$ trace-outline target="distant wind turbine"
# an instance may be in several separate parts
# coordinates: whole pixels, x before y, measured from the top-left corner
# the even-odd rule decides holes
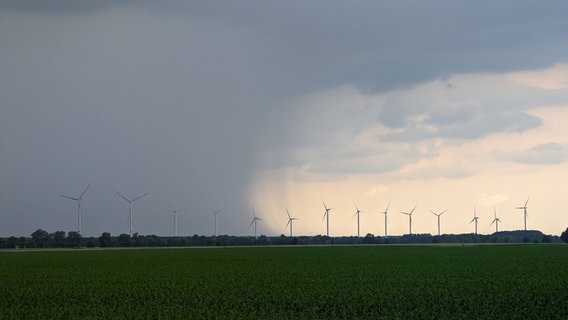
[[[148,193],[146,193],[131,200],[122,194],[115,190],[114,191],[127,202],[129,203],[129,216],[130,228],[129,233],[131,237],[132,235],[132,204],[137,200],[148,195]]]
[[[223,211],[225,209],[221,209],[213,212],[214,216],[214,221],[215,221],[214,223],[215,237],[217,237],[217,215]]]
[[[525,232],[527,230],[526,221],[528,215],[527,212],[527,206],[529,199],[528,197],[524,205],[524,206],[517,207],[514,209],[522,209],[524,212],[524,228]]]
[[[366,211],[362,211],[358,208],[356,202],[355,205],[356,210],[354,215],[352,219],[352,221],[354,217],[357,216],[357,237],[360,237],[360,213]]]
[[[416,206],[409,212],[401,212],[401,213],[409,216],[409,234],[412,235],[412,215],[417,206]]]
[[[470,225],[473,222],[475,222],[475,234],[477,234],[477,229],[478,221],[479,217],[477,217],[476,212],[476,207],[474,207],[474,216],[472,220],[470,221]]]
[[[384,223],[385,233],[385,237],[387,237],[387,218],[388,210],[390,206],[390,203],[389,203],[386,208],[385,211],[381,212],[385,216]]]
[[[440,216],[448,210],[445,210],[440,213],[438,213],[431,211],[433,214],[437,216],[438,230],[438,236],[440,236]]]
[[[174,216],[174,236],[176,237],[178,236],[177,223],[177,213],[186,210],[184,209],[175,209],[169,202],[168,205],[172,211]]]
[[[326,234],[329,238],[329,211],[333,209],[334,208],[328,208],[322,199],[323,206],[324,204],[325,211],[323,217],[322,222],[324,218],[325,219],[326,219],[327,228],[327,232]]]
[[[289,218],[285,228],[287,228],[289,224],[290,228],[290,238],[294,237],[293,236],[293,221],[295,220],[299,220],[299,218],[291,217],[287,208],[286,209],[286,210],[288,217]]]
[[[262,219],[256,216],[255,212],[254,207],[252,208],[253,218],[251,224],[249,225],[249,229],[254,223],[254,234],[256,240],[257,238],[257,221],[262,221]]]
[[[76,201],[78,205],[78,224],[77,229],[79,234],[81,234],[82,216],[82,201],[85,194],[91,185],[91,183],[88,184],[88,185],[80,195],[79,197],[75,198],[63,195],[59,195],[61,197]]]
[[[490,226],[494,224],[495,222],[496,230],[496,234],[498,231],[498,225],[501,221],[500,220],[497,216],[496,214],[496,210],[494,206],[494,217],[495,217],[491,224],[490,225]]]

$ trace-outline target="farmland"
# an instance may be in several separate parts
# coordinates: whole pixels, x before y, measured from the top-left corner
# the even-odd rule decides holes
[[[333,246],[153,249],[35,251],[0,252],[0,270],[2,274],[0,308],[2,317],[7,319],[28,318],[36,319],[59,318],[119,319],[124,318],[201,318],[410,318],[568,318],[568,245],[432,246]]]

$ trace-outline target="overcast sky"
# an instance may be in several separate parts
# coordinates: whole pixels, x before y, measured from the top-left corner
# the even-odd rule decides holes
[[[29,235],[36,229],[72,231],[77,229],[77,204],[58,195],[76,197],[92,182],[84,198],[83,235],[98,236],[104,231],[116,235],[129,232],[128,205],[114,190],[131,198],[150,193],[134,203],[133,231],[142,234],[173,235],[173,215],[167,203],[186,210],[179,215],[179,235],[214,234],[213,211],[223,209],[218,227],[221,234],[250,235],[251,206],[262,219],[258,232],[273,236],[286,232],[286,206],[296,218],[295,234],[325,234],[322,199],[331,207],[330,235],[355,235],[354,202],[367,212],[361,216],[361,233],[384,234],[383,216],[372,212],[383,211],[389,203],[389,234],[408,233],[408,218],[400,213],[416,206],[413,233],[436,233],[436,218],[430,211],[448,210],[442,217],[442,233],[472,232],[471,217],[476,206],[480,233],[492,233],[493,207],[502,221],[501,230],[523,229],[522,211],[514,209],[530,198],[528,228],[559,235],[568,225],[568,209],[564,209],[568,152],[568,5],[563,1],[502,1],[470,2],[442,1],[89,1],[8,1],[0,1],[0,236]]]

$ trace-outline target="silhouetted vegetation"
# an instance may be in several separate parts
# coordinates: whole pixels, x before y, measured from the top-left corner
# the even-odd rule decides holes
[[[568,227],[564,232],[563,231],[560,237],[563,242],[568,243]]]
[[[60,231],[50,233],[41,229],[32,232],[31,237],[18,237],[0,238],[0,248],[65,248],[98,247],[104,248],[111,247],[167,247],[208,246],[245,246],[286,245],[307,245],[388,244],[419,244],[444,243],[560,243],[568,237],[568,229],[560,236],[546,235],[539,231],[532,230],[522,231],[506,231],[494,233],[489,235],[475,234],[443,234],[439,236],[428,234],[418,234],[384,237],[368,234],[364,237],[347,236],[341,237],[329,237],[321,235],[311,236],[288,237],[283,234],[277,237],[261,235],[256,239],[251,236],[231,236],[227,235],[213,236],[207,236],[199,235],[174,237],[170,236],[142,235],[135,233],[131,236],[124,233],[117,236],[113,236],[107,232],[102,233],[100,237],[82,237],[75,231],[66,232]]]

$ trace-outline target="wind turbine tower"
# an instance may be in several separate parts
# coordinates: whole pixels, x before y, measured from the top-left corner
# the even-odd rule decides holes
[[[527,230],[526,223],[527,215],[528,217],[527,210],[527,206],[529,199],[528,197],[524,205],[525,206],[516,207],[516,209],[522,209],[524,212],[524,228],[525,232]]]
[[[291,217],[287,208],[286,207],[286,211],[289,219],[288,218],[288,223],[287,223],[285,228],[289,226],[288,225],[290,226],[290,238],[294,237],[293,236],[293,222],[294,220],[298,220],[300,218]]]
[[[255,241],[257,238],[257,221],[262,220],[262,219],[256,216],[254,208],[252,208],[253,216],[253,218],[251,224],[249,225],[249,229],[254,223],[254,231]]]
[[[412,235],[412,215],[417,206],[416,206],[409,212],[401,212],[401,213],[409,216],[409,234]]]
[[[385,233],[385,237],[387,237],[387,220],[388,210],[390,206],[390,203],[389,203],[386,208],[385,211],[384,211],[380,213],[384,214],[384,225]]]
[[[214,216],[214,232],[216,238],[217,236],[217,215],[223,211],[225,209],[221,209],[213,212]]]
[[[135,201],[148,195],[148,193],[146,193],[131,200],[122,194],[115,190],[115,192],[127,202],[129,203],[129,218],[130,226],[129,233],[132,238],[132,205]]]
[[[175,209],[169,202],[168,205],[172,211],[174,216],[174,236],[176,237],[178,236],[177,225],[177,213],[186,210],[184,209]]]
[[[324,204],[325,211],[323,217],[322,222],[324,218],[325,219],[326,219],[327,228],[327,232],[326,234],[328,238],[329,236],[329,212],[334,208],[328,208],[322,199],[323,206]]]
[[[79,197],[75,198],[63,195],[59,195],[61,197],[76,201],[78,205],[78,224],[77,229],[79,234],[81,234],[82,216],[82,201],[85,194],[91,185],[91,183],[89,183],[89,184],[80,195]]]
[[[440,213],[438,213],[431,211],[433,214],[437,216],[438,230],[438,236],[440,236],[440,216],[448,210],[445,210]]]
[[[360,213],[366,211],[360,211],[355,202],[355,206],[356,210],[354,215],[352,219],[356,216],[357,216],[357,237],[360,237]]]
[[[494,232],[498,232],[498,225],[501,221],[500,220],[497,216],[496,214],[496,210],[494,206],[494,217],[495,217],[493,221],[490,225],[490,226],[493,225],[494,222],[496,226],[496,231]]]
[[[474,216],[472,220],[470,221],[470,225],[473,222],[475,222],[475,234],[477,234],[477,229],[478,221],[479,217],[477,217],[476,212],[476,207],[474,207]]]

